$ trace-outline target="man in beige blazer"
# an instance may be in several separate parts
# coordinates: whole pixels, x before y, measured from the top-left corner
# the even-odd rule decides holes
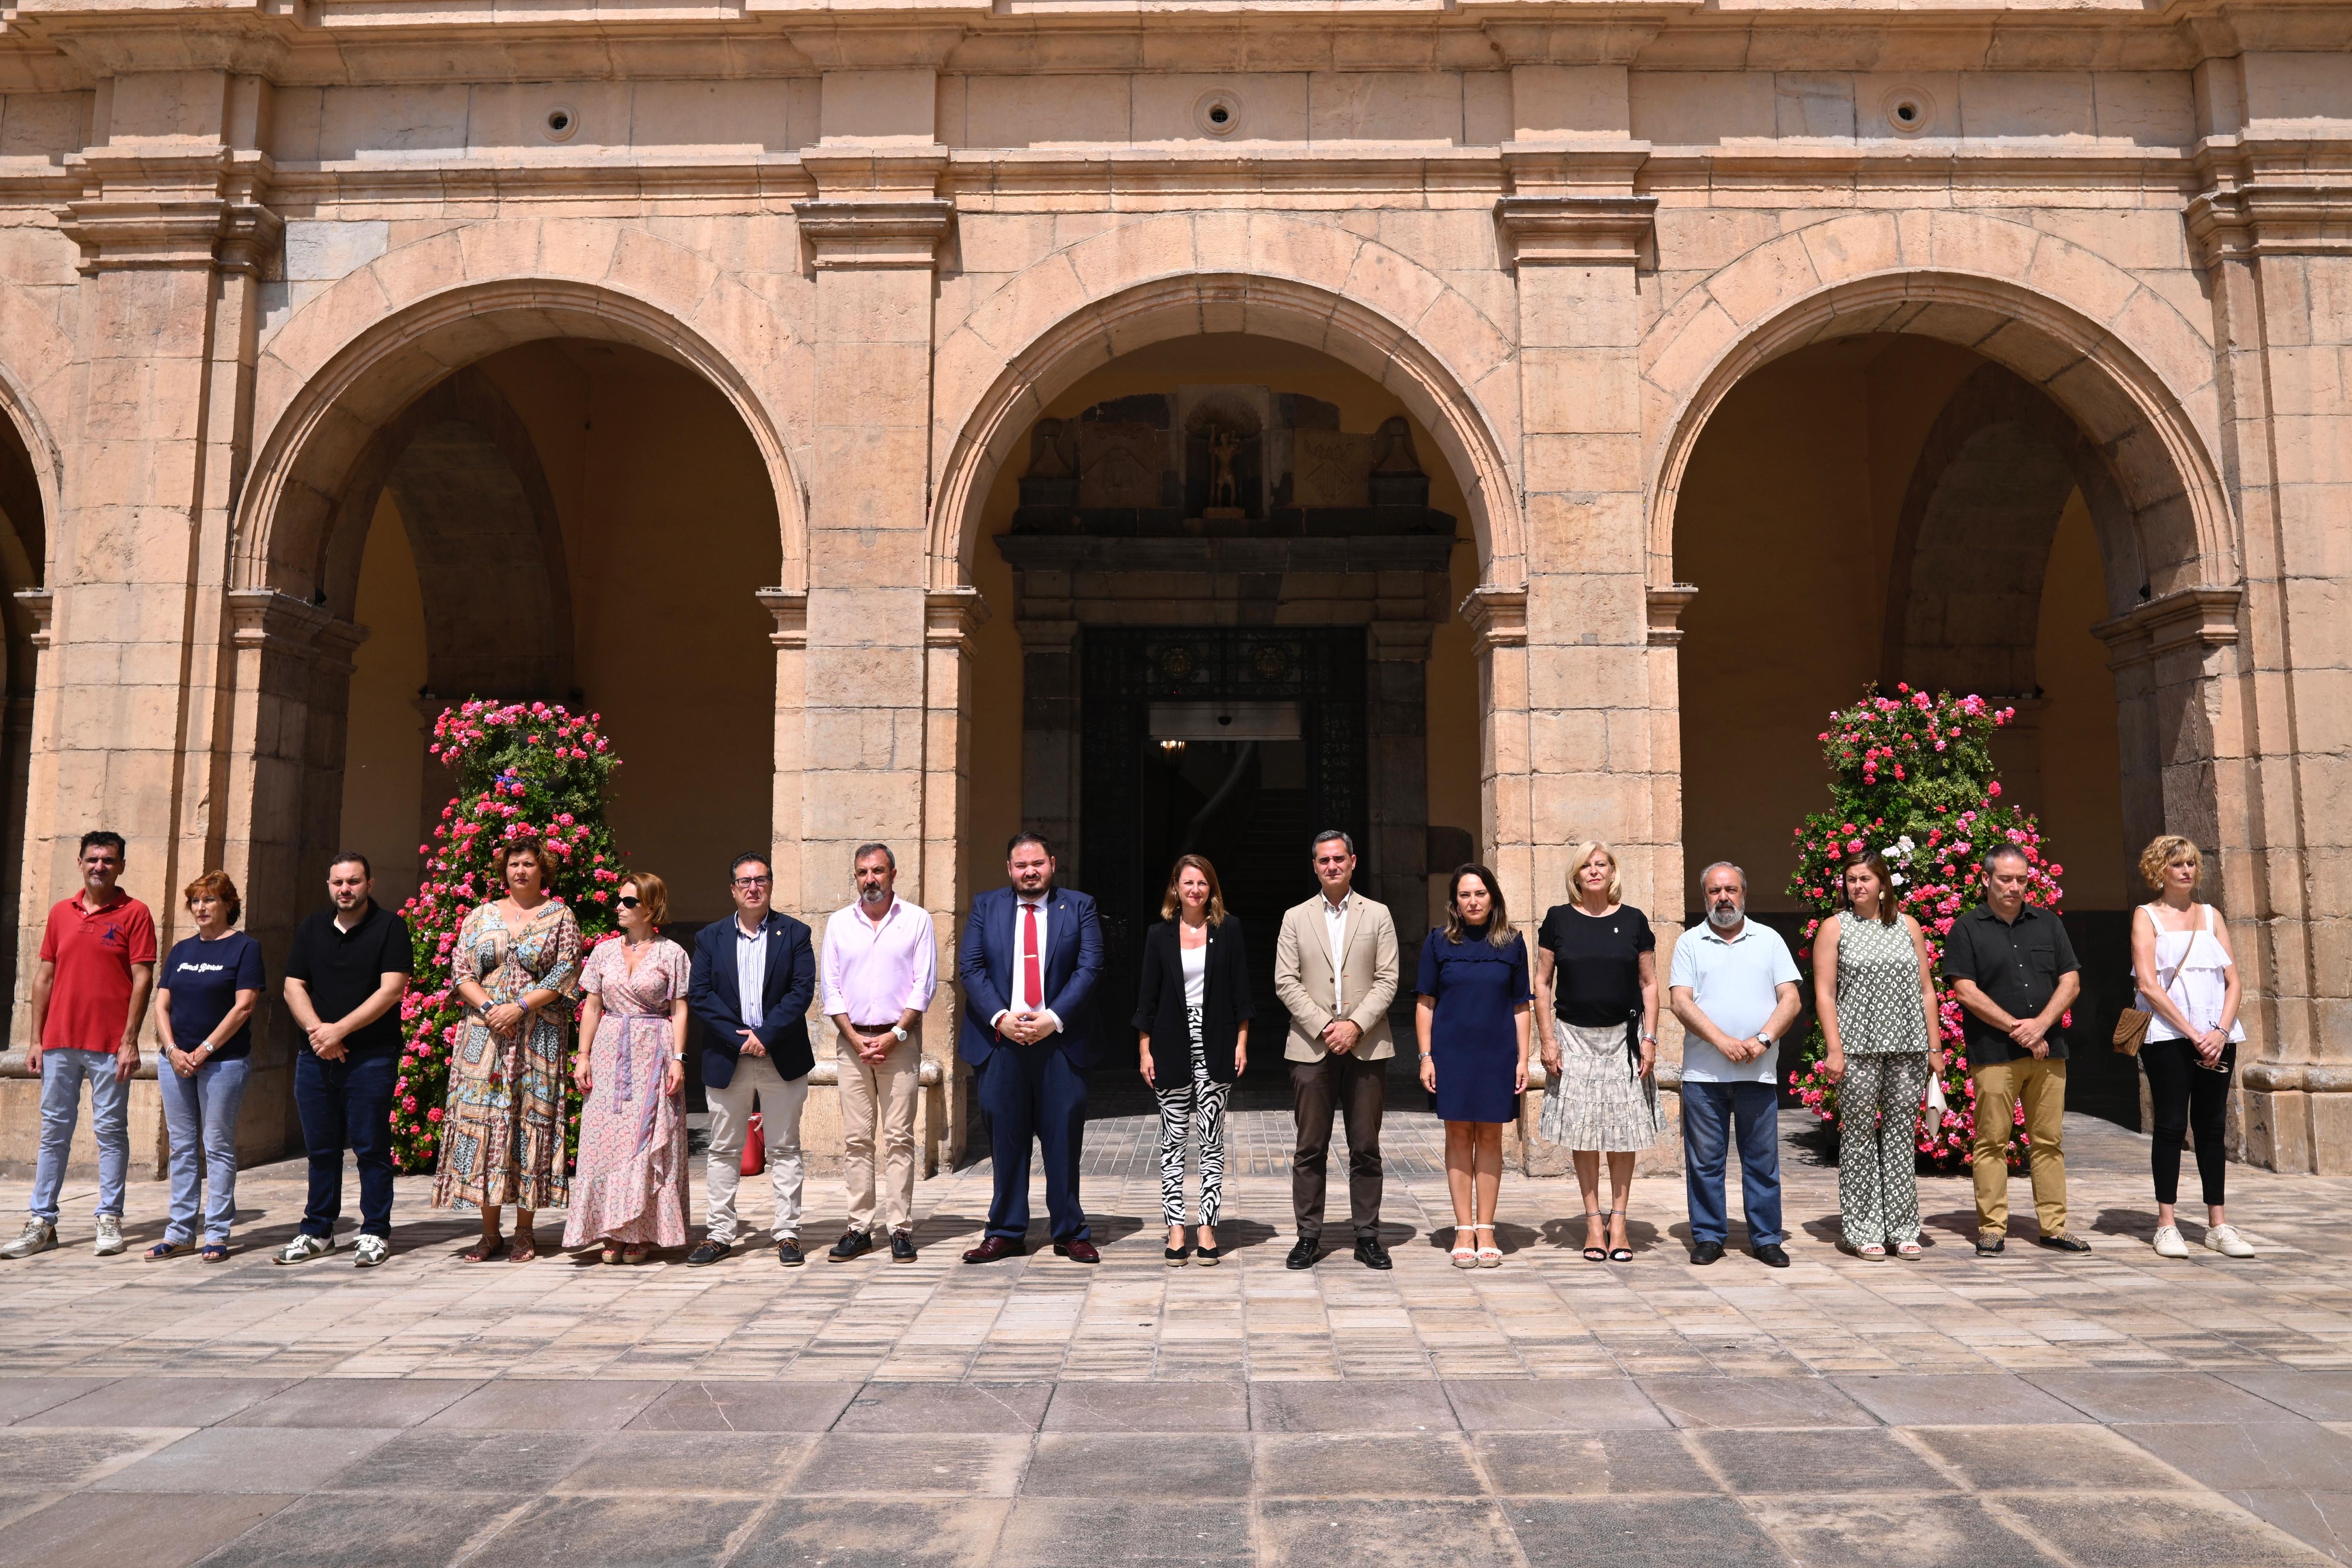
[[[1349,836],[1332,829],[1318,836],[1311,849],[1321,892],[1285,914],[1277,945],[1275,990],[1291,1016],[1286,1053],[1292,1077],[1297,1135],[1293,1185],[1297,1239],[1286,1262],[1290,1269],[1307,1269],[1318,1260],[1325,1205],[1327,1160],[1336,1110],[1344,1119],[1349,1160],[1349,1202],[1355,1258],[1370,1268],[1388,1270],[1392,1263],[1378,1235],[1383,1174],[1379,1142],[1388,1060],[1395,1054],[1388,1013],[1398,988],[1400,969],[1396,931],[1389,908],[1350,889],[1357,859]]]

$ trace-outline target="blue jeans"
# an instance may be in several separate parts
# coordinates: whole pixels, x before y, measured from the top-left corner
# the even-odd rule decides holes
[[[117,1059],[112,1053],[56,1048],[43,1052],[40,1142],[29,1208],[32,1216],[54,1226],[58,1217],[58,1197],[79,1116],[80,1086],[88,1080],[92,1110],[92,1129],[99,1153],[99,1195],[97,1215],[122,1216],[129,1148],[127,1126],[129,1079],[117,1076]]]
[[[188,1246],[195,1240],[201,1196],[209,1176],[209,1202],[203,1205],[203,1238],[206,1244],[226,1244],[234,1220],[236,1172],[236,1137],[240,1106],[246,1090],[249,1064],[246,1058],[206,1060],[191,1078],[182,1078],[167,1058],[160,1066],[158,1082],[169,1136],[170,1213],[164,1240],[175,1246]]]
[[[1688,1210],[1694,1241],[1725,1242],[1727,1232],[1726,1172],[1728,1134],[1736,1127],[1743,1177],[1743,1211],[1752,1247],[1780,1244],[1783,1239],[1778,1152],[1777,1089],[1772,1083],[1711,1083],[1685,1080],[1681,1091]]]
[[[361,1232],[389,1239],[394,1172],[388,1118],[398,1061],[395,1052],[382,1052],[328,1062],[306,1047],[297,1051],[295,1099],[309,1160],[309,1197],[299,1231],[305,1235],[329,1238],[341,1214],[343,1155],[347,1147],[355,1157],[359,1170]]]

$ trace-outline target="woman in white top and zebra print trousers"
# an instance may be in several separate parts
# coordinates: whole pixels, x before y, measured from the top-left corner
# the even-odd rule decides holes
[[[1219,1263],[1223,1251],[1213,1229],[1221,1209],[1224,1159],[1224,1111],[1232,1086],[1245,1067],[1249,1021],[1254,1014],[1240,921],[1225,911],[1214,869],[1203,857],[1187,853],[1176,861],[1163,900],[1162,920],[1146,936],[1138,1004],[1132,1022],[1139,1033],[1139,1069],[1158,1098],[1161,1134],[1160,1151],[1163,1217],[1169,1231],[1163,1258],[1171,1268],[1196,1258],[1206,1266]],[[1201,1197],[1196,1247],[1186,1244],[1184,1176],[1186,1151],[1196,1120],[1200,1136]]]

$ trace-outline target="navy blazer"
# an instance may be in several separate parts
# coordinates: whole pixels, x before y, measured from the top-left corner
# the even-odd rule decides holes
[[[1055,1014],[1064,1027],[1045,1043],[1065,1053],[1078,1069],[1086,1067],[1091,1029],[1091,994],[1104,966],[1101,931],[1094,900],[1084,894],[1054,888],[1045,896],[1047,951],[1043,973],[1045,1007]],[[983,1065],[1003,1043],[990,1021],[1012,1006],[1018,894],[1009,886],[982,892],[975,899],[960,948],[958,968],[964,995],[964,1016],[960,1032],[959,1055],[974,1066]]]
[[[789,1081],[808,1075],[815,1062],[805,1019],[816,987],[816,967],[809,926],[772,909],[766,918],[767,947],[761,1025],[755,1032],[781,1077]],[[702,1080],[707,1087],[725,1088],[730,1081],[740,1057],[744,1023],[736,961],[736,917],[732,914],[701,929],[695,938],[689,993],[690,1010],[703,1023]]]

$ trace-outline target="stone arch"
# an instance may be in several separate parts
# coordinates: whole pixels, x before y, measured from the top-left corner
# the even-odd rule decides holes
[[[2120,616],[2142,599],[2238,580],[2228,495],[2210,455],[2218,447],[2219,400],[2211,343],[2157,290],[2084,248],[2017,224],[1955,213],[1916,223],[1892,215],[1857,215],[1808,226],[1749,252],[1686,292],[1645,335],[1641,351],[1653,458],[1649,532],[1653,586],[1672,583],[1675,512],[1682,477],[1710,415],[1738,381],[1755,368],[1813,342],[1866,332],[1917,333],[1960,344],[2010,369],[2063,409],[2103,457],[2129,510],[2128,534],[2103,537],[2110,607]]]
[[[554,336],[627,342],[686,366],[712,384],[744,422],[770,473],[780,530],[785,588],[799,588],[805,574],[806,503],[774,407],[779,379],[795,348],[764,306],[692,252],[625,230],[618,247],[656,246],[679,258],[671,269],[647,260],[631,269],[631,281],[669,282],[638,294],[601,280],[539,275],[498,277],[400,296],[424,263],[399,250],[340,281],[296,314],[265,346],[257,373],[257,429],[267,430],[237,506],[230,572],[235,589],[272,589],[308,603],[328,590],[329,557],[348,483],[383,426],[441,379],[506,347]],[[699,330],[712,319],[727,331],[722,341]],[[342,329],[355,316],[365,323],[355,332]],[[406,249],[449,241],[446,234]],[[755,384],[745,364],[763,373]]]
[[[1202,215],[1172,215],[1096,237],[1031,268],[979,305],[940,346],[934,449],[946,453],[933,502],[929,545],[931,586],[949,590],[965,583],[990,483],[1023,433],[1063,388],[1124,353],[1166,339],[1207,332],[1249,332],[1299,343],[1333,355],[1392,390],[1437,443],[1464,487],[1486,584],[1516,587],[1525,577],[1517,483],[1498,431],[1516,422],[1516,363],[1508,339],[1437,275],[1388,247],[1333,226],[1253,215],[1246,239],[1228,239]],[[1166,273],[1171,253],[1203,262],[1203,270]],[[1454,350],[1451,361],[1428,344],[1439,336]]]
[[[1881,665],[1881,684],[2020,695],[2036,690],[2035,644],[2044,567],[2062,510],[2078,488],[2098,531],[2109,539],[2131,537],[2130,510],[2101,457],[2063,411],[2004,366],[1987,363],[1964,382],[1942,408],[1914,468],[1896,523]]]

